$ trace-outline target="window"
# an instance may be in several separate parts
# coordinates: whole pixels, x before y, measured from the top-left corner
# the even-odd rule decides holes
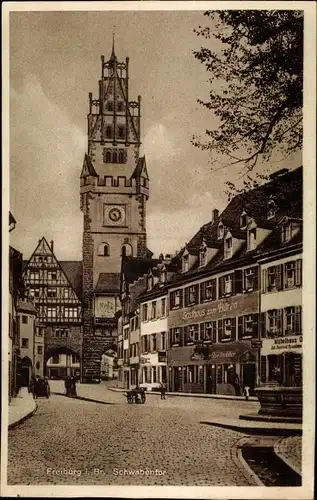
[[[30,297],[33,298],[39,298],[40,294],[40,289],[36,288],[30,288]]]
[[[124,155],[123,151],[120,150],[119,153],[118,158],[118,162],[119,164],[123,164],[124,162]]]
[[[106,136],[109,140],[112,136],[112,130],[111,126],[107,126],[106,129]]]
[[[47,310],[47,316],[48,320],[55,319],[56,319],[57,315],[57,309],[52,307],[48,307]]]
[[[117,151],[115,150],[114,149],[112,156],[112,163],[117,163],[118,159],[117,155]]]
[[[265,284],[266,276],[265,274],[266,272],[265,270],[263,274],[263,278],[264,288],[268,291],[278,291],[282,289],[282,285],[283,281],[282,279],[283,271],[283,265],[275,265],[277,266],[272,266],[267,269],[267,280],[267,284]]]
[[[117,104],[117,110],[118,112],[122,112],[124,108],[123,106],[123,102],[122,101],[118,101]]]
[[[242,316],[238,318],[238,338],[241,339],[251,339],[249,338],[257,339],[259,336],[258,318],[258,314],[250,314],[248,315]]]
[[[43,336],[44,334],[45,328],[43,327],[38,327],[37,326],[36,331],[37,336]]]
[[[66,300],[67,299],[70,297],[70,289],[68,288],[64,288],[63,291],[63,296]]]
[[[55,272],[48,272],[48,279],[49,281],[53,281],[53,282],[57,280],[57,273]]]
[[[152,337],[152,351],[156,351],[157,349],[157,341],[156,334],[153,334]]]
[[[232,287],[233,281],[233,274],[228,274],[225,276],[221,276],[221,278],[219,278],[219,297],[224,297],[233,293],[233,285]]]
[[[218,226],[217,235],[218,239],[222,239],[224,236],[224,225],[220,222]]]
[[[28,322],[28,317],[26,315],[22,315],[22,322],[23,324],[27,324]]]
[[[258,229],[254,228],[248,231],[248,250],[254,250],[256,247],[256,238],[257,230]]]
[[[29,339],[27,338],[22,338],[22,347],[24,348],[28,348],[29,346]]]
[[[198,285],[194,285],[194,286],[187,287],[185,290],[185,305],[187,306],[198,303]]]
[[[78,355],[74,354],[72,354],[72,364],[78,364],[80,361],[80,359]]]
[[[205,324],[205,328],[204,339],[208,341],[216,342],[216,338],[217,322],[215,321],[211,321],[206,323]]]
[[[78,317],[78,309],[76,308],[65,308],[64,311],[64,315],[65,319],[77,319]]]
[[[133,256],[133,249],[131,245],[127,243],[123,244],[121,250],[121,255],[124,257],[129,256]]]
[[[228,318],[224,320],[218,320],[218,341],[232,341],[236,340],[236,318]]]
[[[286,243],[286,242],[290,241],[290,240],[292,236],[292,224],[290,223],[286,223],[288,224],[284,224],[282,227],[281,239],[282,243]]]
[[[51,358],[52,360],[52,364],[59,364],[60,360],[60,357],[58,353],[57,355],[55,355]]]
[[[201,297],[201,301],[205,301],[216,300],[217,296],[217,289],[216,291],[217,285],[217,281],[216,279],[212,279],[205,282],[201,283],[200,288]]]
[[[57,289],[55,288],[48,288],[47,291],[47,297],[50,298],[56,298],[57,296]]]
[[[166,314],[166,298],[162,298],[164,299],[161,299],[161,316],[165,316]]]
[[[243,289],[246,292],[250,292],[258,289],[258,269],[257,267],[253,267],[244,270],[243,275],[244,278]]]
[[[106,163],[110,163],[112,162],[112,158],[111,151],[107,150],[109,151],[106,151],[105,159]]]
[[[152,319],[156,319],[156,301],[153,301],[152,304],[151,320]]]
[[[187,343],[190,343],[196,340],[199,340],[200,335],[199,334],[199,325],[197,324],[193,324],[195,325],[189,325],[187,328]]]
[[[224,257],[225,259],[233,257],[232,256],[232,238],[230,237],[231,238],[227,238],[224,243]]]
[[[143,321],[147,321],[148,319],[148,304],[144,304],[143,306],[142,317]]]
[[[129,334],[129,330],[130,329],[126,328],[124,330],[124,340],[128,340]]]
[[[170,344],[171,346],[175,345],[179,345],[180,341],[180,328],[172,328],[170,331]]]
[[[123,139],[124,137],[124,128],[123,126],[119,126],[118,129],[118,137],[119,139]]]
[[[161,334],[161,350],[165,351],[166,349],[166,334],[167,333],[163,332]]]
[[[204,248],[206,247],[202,248],[201,247],[199,256],[200,262],[200,266],[202,267],[206,265],[207,261],[207,257],[206,248]]]
[[[98,246],[98,256],[103,256],[108,257],[110,254],[109,245],[107,243],[103,242]]]
[[[247,224],[247,214],[244,212],[243,211],[240,217],[240,227],[241,229],[246,228]]]
[[[275,310],[269,310],[267,314],[268,324],[268,334],[275,336],[279,334],[280,324],[281,326],[281,321],[282,311],[274,309]]]
[[[30,272],[30,280],[31,282],[38,281],[40,277],[39,272]]]
[[[172,309],[176,309],[182,307],[182,290],[177,290],[170,293],[170,308]]]
[[[37,346],[37,354],[42,355],[43,353],[43,346]]]
[[[295,261],[291,261],[293,262],[289,262],[285,263],[284,280],[284,287],[287,288],[291,288],[295,286],[295,280],[296,272],[295,265]]]
[[[55,333],[54,331],[55,337],[62,338],[67,338],[69,335],[69,329],[61,328],[59,329],[55,329]]]
[[[267,206],[267,219],[271,219],[271,218],[275,217],[276,210],[276,206],[275,203],[273,199],[270,199]]]
[[[187,272],[189,269],[189,256],[187,255],[185,256],[183,256],[183,272]]]
[[[301,306],[294,306],[290,307],[285,308],[285,335],[299,334],[302,333],[301,322]]]
[[[112,101],[108,101],[107,104],[107,110],[110,112],[112,112],[114,108],[113,106],[113,102]]]

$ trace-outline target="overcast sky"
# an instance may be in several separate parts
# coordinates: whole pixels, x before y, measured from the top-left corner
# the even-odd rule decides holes
[[[60,260],[82,259],[82,216],[79,206],[79,178],[87,145],[86,130],[89,91],[97,95],[101,53],[110,58],[113,29],[118,60],[130,59],[130,100],[142,95],[142,148],[141,153],[145,153],[151,182],[147,216],[148,246],[155,254],[173,252],[183,246],[202,225],[210,220],[213,208],[223,209],[228,201],[224,192],[225,180],[236,181],[238,168],[211,172],[207,154],[190,145],[192,134],[204,132],[213,122],[212,114],[197,104],[197,98],[207,99],[208,95],[208,76],[202,64],[194,58],[192,51],[199,48],[203,42],[192,30],[207,20],[200,11],[135,12],[18,12],[10,13],[10,208],[17,221],[17,227],[11,234],[11,244],[22,252],[27,259],[42,236],[55,241],[55,253]],[[292,168],[300,165],[300,155],[296,155],[285,163],[276,162],[265,166],[265,171],[272,171],[286,166]]]

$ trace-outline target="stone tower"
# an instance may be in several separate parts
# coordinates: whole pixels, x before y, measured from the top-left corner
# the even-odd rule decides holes
[[[102,353],[116,342],[116,313],[120,308],[119,300],[121,261],[122,255],[145,257],[152,256],[146,245],[146,203],[149,196],[149,181],[145,157],[139,157],[141,120],[141,96],[136,100],[130,100],[129,91],[129,59],[119,63],[113,46],[110,58],[107,62],[101,55],[101,77],[99,81],[99,95],[96,99],[89,93],[88,136],[88,151],[85,155],[80,181],[80,198],[84,221],[83,228],[83,334],[82,379],[87,382],[100,376],[100,361]]]

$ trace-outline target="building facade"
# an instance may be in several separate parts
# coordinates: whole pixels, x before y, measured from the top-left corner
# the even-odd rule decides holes
[[[82,342],[82,318],[81,287],[82,269],[81,262],[65,261],[58,261],[54,253],[53,242],[49,245],[44,236],[39,242],[31,257],[25,264],[23,272],[23,277],[29,298],[33,303],[37,311],[36,348],[36,357],[35,366],[37,374],[46,373],[46,364],[52,357],[62,354],[81,358]],[[41,355],[43,342],[44,340],[44,351]],[[67,356],[61,359],[67,360]],[[65,372],[67,368],[65,363]]]
[[[120,288],[121,256],[128,256],[147,258],[150,254],[146,245],[146,205],[149,195],[149,179],[145,159],[139,155],[141,140],[141,97],[131,101],[129,93],[129,59],[119,63],[113,47],[109,61],[101,56],[101,73],[98,97],[94,98],[89,93],[88,136],[88,151],[85,157],[80,180],[80,196],[83,215],[83,367],[82,377],[86,382],[100,377],[101,356],[117,339],[117,321],[116,314],[121,307],[119,298]]]
[[[32,302],[25,298],[18,301],[17,309],[18,315],[18,322],[20,342],[21,370],[21,386],[28,387],[32,376],[35,376],[35,359],[36,353],[44,357],[44,351],[43,346],[35,345],[36,325],[36,321],[37,311]]]

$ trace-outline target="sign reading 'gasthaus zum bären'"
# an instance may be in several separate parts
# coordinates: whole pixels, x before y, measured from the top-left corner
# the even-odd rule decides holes
[[[184,309],[175,310],[171,310],[169,314],[169,327],[180,326],[185,326],[194,323],[215,320],[249,314],[257,312],[259,307],[259,292],[254,292],[248,294],[230,297],[210,302],[208,302],[191,306]]]

